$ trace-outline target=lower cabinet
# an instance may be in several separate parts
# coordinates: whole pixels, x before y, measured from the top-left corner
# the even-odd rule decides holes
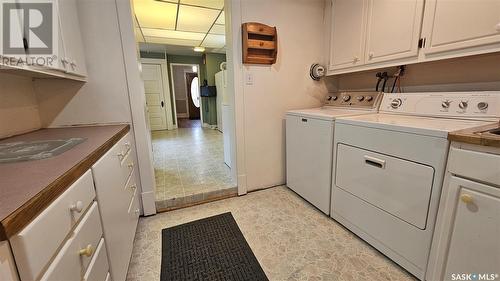
[[[495,280],[500,272],[500,193],[499,182],[488,182],[483,178],[474,177],[475,169],[485,175],[492,171],[498,173],[498,165],[487,165],[476,167],[471,166],[466,170],[468,175],[455,174],[459,169],[455,168],[468,164],[463,162],[455,163],[453,162],[471,155],[480,159],[495,157],[500,164],[500,151],[496,156],[492,154],[471,152],[452,148],[448,168],[452,170],[447,176],[441,199],[438,220],[436,226],[427,276],[426,280],[467,280],[459,279],[461,274],[468,274],[472,276],[470,280]]]
[[[139,216],[138,192],[135,179],[136,175],[131,155],[132,153],[128,134],[106,153],[92,168],[96,190],[97,199],[101,212],[104,234],[110,265],[111,276],[115,281],[125,280],[132,251],[134,238]]]

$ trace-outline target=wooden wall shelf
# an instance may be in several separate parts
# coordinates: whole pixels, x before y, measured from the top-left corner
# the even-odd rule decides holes
[[[272,27],[261,23],[250,22],[242,24],[242,32],[243,62],[245,64],[260,64],[271,65],[275,63],[277,58],[277,51],[278,47],[277,40],[277,34],[276,27]]]

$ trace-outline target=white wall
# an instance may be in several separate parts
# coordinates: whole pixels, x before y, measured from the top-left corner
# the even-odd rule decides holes
[[[6,137],[35,130],[40,128],[41,124],[36,96],[33,87],[32,79],[28,77],[13,75],[0,72],[0,138]]]
[[[308,74],[311,63],[324,62],[324,18],[325,2],[321,0],[241,0],[240,10],[235,12],[241,14],[241,21],[239,22],[233,18],[232,29],[240,29],[241,22],[260,22],[277,28],[278,40],[278,56],[277,63],[271,66],[242,65],[240,60],[234,62],[235,71],[241,71],[240,77],[253,76],[254,85],[248,85],[242,81],[243,87],[236,86],[236,129],[241,135],[237,136],[238,156],[238,184],[245,184],[248,191],[285,183],[286,179],[285,170],[285,129],[284,116],[286,111],[292,109],[319,106],[328,91],[322,82],[313,82]],[[244,133],[237,127],[244,123]],[[242,99],[242,109],[238,104],[238,99]],[[241,49],[235,50],[241,58]],[[241,41],[241,36],[235,39]]]

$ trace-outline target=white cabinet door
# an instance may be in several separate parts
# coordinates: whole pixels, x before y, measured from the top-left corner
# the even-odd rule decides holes
[[[500,50],[500,0],[464,0],[460,1],[438,0],[427,0],[424,16],[423,35],[426,41],[424,52],[427,55],[442,53],[451,57],[455,57],[473,54],[491,52]]]
[[[499,240],[500,234],[500,189],[457,177],[451,176],[449,182],[443,193],[440,206],[440,216],[437,223],[436,233],[434,237],[431,261],[429,265],[433,276],[428,276],[428,280],[451,280],[452,274],[461,273],[474,273],[481,274],[498,273],[500,262],[500,244]]]
[[[354,66],[363,65],[365,37],[367,2],[366,0],[332,0],[332,22],[330,44],[330,56],[329,69],[333,70],[352,67]]]
[[[365,60],[366,63],[373,63],[411,57],[416,57],[418,53],[418,42],[420,38],[420,33],[424,0],[370,0],[368,12]]]
[[[77,5],[77,0],[59,0],[58,3],[59,17],[61,25],[60,34],[62,38],[64,47],[64,58],[63,63],[65,64],[66,70],[69,73],[81,76],[86,76],[87,74],[85,63],[85,60],[78,16]]]

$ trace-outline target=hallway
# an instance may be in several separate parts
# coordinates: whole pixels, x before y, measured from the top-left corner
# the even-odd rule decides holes
[[[152,136],[156,185],[156,206],[158,210],[169,209],[215,198],[235,194],[237,189],[231,179],[229,167],[224,163],[223,150],[223,135],[219,131],[198,127],[191,127],[168,131],[158,131],[152,132]]]

